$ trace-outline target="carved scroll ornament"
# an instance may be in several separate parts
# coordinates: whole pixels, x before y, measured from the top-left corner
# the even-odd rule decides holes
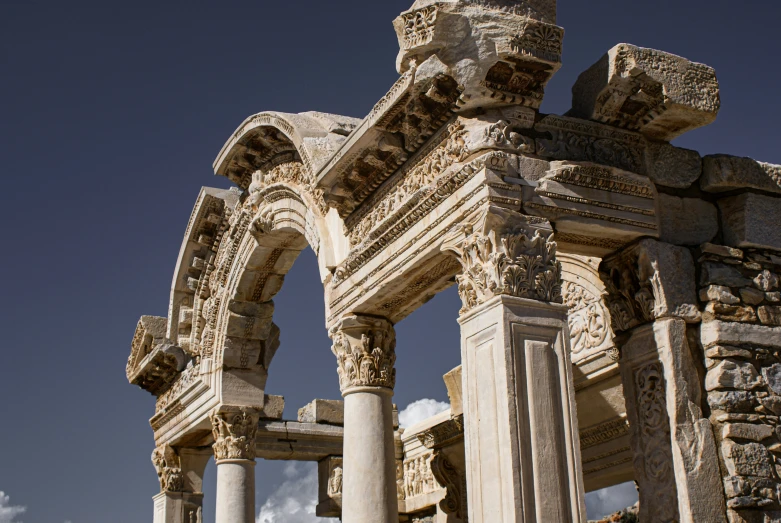
[[[216,412],[211,414],[212,430],[215,441],[213,449],[216,460],[254,460],[256,455],[255,440],[258,422],[258,415],[253,409],[242,408],[237,411],[229,412]]]
[[[392,389],[395,385],[395,332],[391,323],[385,319],[365,316],[350,315],[345,317],[331,329],[332,351],[337,358],[340,386],[343,394],[355,387],[384,387]]]

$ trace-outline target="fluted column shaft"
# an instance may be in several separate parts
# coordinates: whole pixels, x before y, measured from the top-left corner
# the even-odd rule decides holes
[[[398,523],[398,506],[395,467],[395,452],[393,436],[392,403],[393,387],[395,383],[395,334],[392,324],[385,319],[366,316],[349,315],[343,318],[331,330],[334,353],[337,357],[341,390],[345,401],[343,466],[342,523]]]

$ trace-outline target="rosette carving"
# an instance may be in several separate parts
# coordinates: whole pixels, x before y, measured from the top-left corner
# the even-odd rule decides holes
[[[256,453],[255,441],[258,423],[258,415],[253,409],[241,408],[236,411],[215,412],[210,415],[214,440],[213,449],[216,460],[254,460]]]
[[[340,387],[343,394],[355,387],[384,387],[392,389],[395,385],[395,332],[392,324],[386,319],[366,316],[350,315],[343,318],[331,329],[330,334],[333,341],[332,350],[337,359]]]
[[[166,444],[158,447],[153,451],[151,458],[157,473],[161,488],[161,492],[181,492],[183,489],[183,475],[179,457],[176,452],[171,446]]]
[[[528,221],[527,217],[505,209],[491,207],[477,221],[477,225],[466,225],[453,232],[445,241],[442,249],[456,253],[464,271],[456,277],[460,296],[463,303],[462,314],[498,295],[504,295],[550,302],[561,303],[561,267],[556,258],[556,243],[552,241],[552,233],[545,222],[537,223]]]

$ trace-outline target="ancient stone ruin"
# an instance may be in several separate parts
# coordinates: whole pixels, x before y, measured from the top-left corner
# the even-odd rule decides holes
[[[723,155],[705,157],[669,144],[671,139],[715,120],[721,102],[714,69],[661,51],[620,43],[600,58],[574,83],[572,109],[564,116],[539,113],[546,83],[559,68],[564,30],[556,25],[556,0],[419,0],[393,22],[399,40],[398,79],[363,120],[315,112],[296,114],[265,112],[247,117],[219,152],[213,170],[237,185],[231,191],[203,188],[195,204],[176,263],[167,318],[144,316],[138,322],[127,367],[128,380],[156,396],[154,462],[162,490],[154,499],[156,523],[200,523],[203,469],[213,455],[217,464],[217,523],[253,523],[255,459],[315,460],[319,465],[319,515],[341,517],[345,523],[436,522],[458,523],[583,522],[584,493],[634,479],[639,487],[640,522],[781,522],[781,289],[781,166]],[[300,410],[298,420],[282,420],[283,398],[265,393],[266,375],[280,339],[272,301],[296,257],[307,245],[316,252],[326,300],[328,330],[344,401],[315,400]],[[445,376],[452,409],[402,431],[394,418],[395,324],[439,292],[455,283],[464,305],[460,312],[462,365]]]

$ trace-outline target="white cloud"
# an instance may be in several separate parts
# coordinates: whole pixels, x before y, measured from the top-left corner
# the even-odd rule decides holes
[[[410,404],[399,413],[399,423],[401,427],[409,427],[441,412],[451,407],[447,402],[440,402],[433,399],[421,399]]]
[[[318,492],[317,465],[313,463],[302,463],[290,462],[283,468],[283,475],[285,479],[269,497],[262,506],[256,523],[317,523],[334,522],[338,523],[337,519],[316,517],[315,508],[317,504]]]
[[[638,500],[638,494],[634,482],[628,482],[586,494],[587,519],[592,520],[596,520],[612,514],[618,511],[634,505]]]
[[[26,507],[20,506],[14,506],[10,505],[10,498],[2,491],[0,491],[0,523],[19,523],[14,521],[14,518],[18,515],[26,512]]]

